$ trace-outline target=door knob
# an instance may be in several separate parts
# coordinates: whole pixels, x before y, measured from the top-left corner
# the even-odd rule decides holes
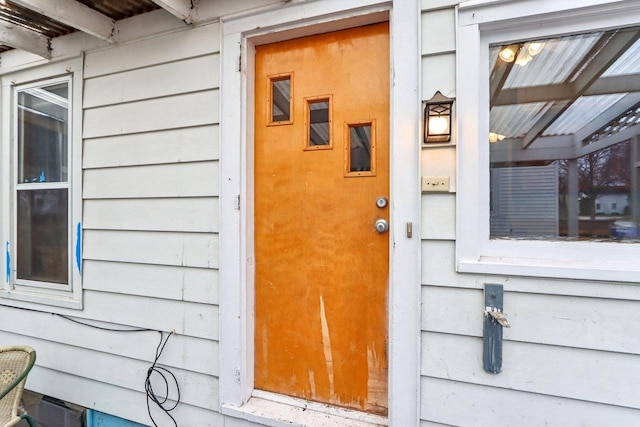
[[[389,226],[388,222],[384,219],[378,219],[375,224],[375,227],[378,232],[381,233],[387,232],[389,228]]]
[[[388,200],[384,197],[378,197],[376,201],[376,206],[379,208],[384,208],[387,206],[388,202]]]

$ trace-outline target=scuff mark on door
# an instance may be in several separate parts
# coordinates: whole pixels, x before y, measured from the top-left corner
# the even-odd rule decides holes
[[[322,295],[320,295],[320,312],[323,343],[324,352],[326,363],[330,389],[330,396],[334,397],[334,382],[333,361],[331,349],[331,343],[325,309],[324,302]]]

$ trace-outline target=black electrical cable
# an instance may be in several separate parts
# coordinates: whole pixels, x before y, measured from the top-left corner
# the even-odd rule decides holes
[[[80,325],[96,329],[113,332],[145,332],[154,331],[160,333],[160,341],[156,349],[156,355],[153,363],[147,372],[145,383],[145,389],[147,400],[147,406],[148,414],[155,427],[158,427],[151,413],[150,401],[154,402],[173,422],[174,426],[178,427],[177,420],[169,413],[176,408],[180,402],[180,391],[178,382],[176,377],[169,369],[156,365],[169,339],[175,332],[171,330],[165,339],[162,331],[148,328],[122,329],[106,328],[79,321],[68,316],[56,313],[21,307],[15,307],[3,304],[0,304],[1,307],[11,308],[57,316]],[[151,382],[151,378],[154,373],[160,376],[164,383],[164,398],[158,397],[154,391]],[[173,379],[177,392],[177,398],[172,406],[168,406],[169,396],[169,383],[167,374]]]
[[[17,309],[39,313],[48,314],[60,317],[64,319],[84,326],[106,331],[119,332],[136,332],[159,331],[155,329],[144,328],[122,329],[108,328],[90,324],[74,319],[71,317],[57,313],[50,312],[21,307],[15,307],[3,304],[0,304],[0,306],[10,308]]]
[[[170,337],[174,332],[170,331],[163,343],[163,334],[160,330],[160,341],[156,350],[156,356],[152,366],[148,369],[145,384],[145,388],[147,396],[147,404],[148,414],[155,427],[158,427],[151,413],[150,401],[154,402],[173,422],[174,426],[177,427],[176,419],[169,413],[177,407],[180,401],[180,391],[177,379],[173,373],[167,369],[156,365]],[[164,383],[164,398],[159,398],[153,389],[151,382],[151,378],[154,373],[160,376]],[[177,398],[172,406],[169,406],[169,383],[166,374],[170,375],[174,382],[177,392]]]
[[[106,331],[117,332],[139,332],[158,331],[154,329],[143,328],[127,329],[119,329],[102,327],[94,325],[79,321],[65,315],[55,313],[51,313],[54,315],[75,323],[92,328]]]

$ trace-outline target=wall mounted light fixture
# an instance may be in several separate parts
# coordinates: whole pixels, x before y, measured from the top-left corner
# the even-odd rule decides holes
[[[454,100],[445,96],[438,90],[431,99],[424,101],[425,105],[424,116],[424,143],[442,143],[451,141],[451,127],[452,107]]]

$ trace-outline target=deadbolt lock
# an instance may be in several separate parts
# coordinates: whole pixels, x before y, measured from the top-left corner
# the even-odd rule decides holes
[[[388,202],[387,198],[383,197],[378,197],[376,201],[376,206],[379,208],[384,208],[387,206]]]

